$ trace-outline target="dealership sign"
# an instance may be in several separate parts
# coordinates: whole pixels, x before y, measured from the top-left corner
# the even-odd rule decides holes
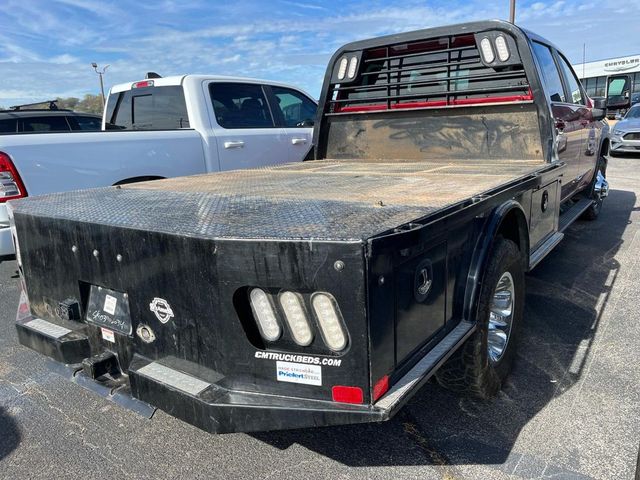
[[[595,77],[606,76],[618,73],[622,74],[627,73],[640,72],[640,54],[606,59],[574,65],[574,69],[581,79],[586,79]]]
[[[604,70],[610,72],[616,72],[629,70],[634,68],[640,66],[640,57],[635,57],[633,58],[629,58],[609,61],[604,64]]]

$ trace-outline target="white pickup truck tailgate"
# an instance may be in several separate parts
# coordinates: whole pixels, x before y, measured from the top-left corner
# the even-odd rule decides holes
[[[29,196],[47,193],[82,189],[112,185],[121,181],[141,176],[174,177],[206,172],[202,138],[196,130],[184,130],[166,131],[118,131],[21,135],[13,135],[0,138],[0,150],[10,156],[24,183]]]

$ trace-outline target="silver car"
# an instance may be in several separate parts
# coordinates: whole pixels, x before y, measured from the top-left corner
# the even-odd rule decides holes
[[[640,155],[640,104],[636,104],[629,109],[624,117],[620,121],[616,123],[613,129],[610,140],[610,150],[611,154],[622,153],[635,153]]]

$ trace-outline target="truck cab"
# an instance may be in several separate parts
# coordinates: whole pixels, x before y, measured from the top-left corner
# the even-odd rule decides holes
[[[276,82],[234,77],[191,75],[150,79],[117,85],[111,88],[104,115],[103,128],[109,131],[140,131],[190,129],[198,131],[204,138],[205,163],[208,171],[222,171],[303,160],[311,149],[311,136],[317,105],[308,94],[297,88]]]

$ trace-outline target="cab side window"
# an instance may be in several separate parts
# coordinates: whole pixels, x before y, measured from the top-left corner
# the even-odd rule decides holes
[[[15,119],[2,119],[4,120],[0,120],[0,134],[5,134],[16,133],[17,131],[17,120]]]
[[[579,83],[573,71],[566,60],[562,55],[558,55],[560,66],[563,71],[567,86],[569,90],[569,94],[568,103],[571,103],[581,105],[585,105],[585,100],[583,97],[582,91]]]
[[[97,118],[85,116],[76,116],[75,119],[77,122],[79,130],[87,130],[92,131],[101,129],[101,120]]]
[[[47,117],[41,116],[43,117],[29,117],[21,119],[22,125],[22,131],[27,132],[39,133],[52,132],[59,132],[70,131],[71,129],[64,116],[55,116]]]
[[[211,83],[209,88],[217,123],[222,127],[226,129],[253,128],[265,128],[274,127],[274,123],[265,95],[261,86],[256,84],[216,83]]]
[[[272,86],[271,88],[283,117],[284,121],[286,127],[307,127],[311,126],[315,118],[317,108],[316,104],[307,97],[301,93],[291,89],[277,86]]]
[[[546,46],[537,42],[533,42],[533,50],[540,67],[547,95],[550,101],[555,102],[566,102],[566,99],[563,86],[560,75],[553,57],[551,50]]]

